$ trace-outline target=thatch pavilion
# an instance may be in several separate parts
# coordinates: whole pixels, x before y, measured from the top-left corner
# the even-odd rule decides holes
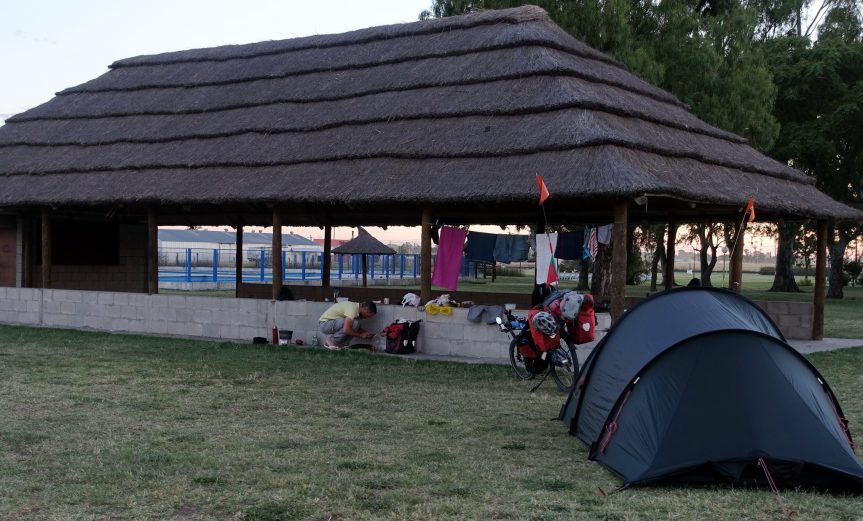
[[[93,288],[109,268],[128,290],[157,292],[157,225],[234,225],[241,245],[243,225],[311,225],[325,227],[327,239],[331,226],[422,225],[422,300],[430,297],[431,224],[535,224],[540,222],[534,175],[541,174],[553,196],[545,203],[549,219],[557,223],[615,222],[612,315],[623,312],[626,222],[738,221],[748,197],[756,199],[759,220],[814,219],[820,223],[814,337],[820,337],[823,318],[825,232],[828,220],[860,220],[863,214],[820,193],[809,177],[754,150],[742,138],[699,121],[676,97],[632,75],[619,63],[566,34],[539,7],[526,7],[367,29],[346,33],[177,52],[119,60],[102,76],[63,91],[43,105],[12,117],[0,130],[0,217],[19,228],[20,286]],[[101,238],[93,260],[74,255],[69,245],[95,235]],[[282,283],[276,254],[273,298]],[[739,282],[743,248],[732,262]],[[55,253],[58,247],[70,254],[76,269]],[[669,270],[673,270],[673,243],[669,241]],[[280,234],[274,234],[273,251],[280,251]]]
[[[367,255],[393,255],[397,252],[392,248],[387,246],[374,237],[363,227],[359,227],[358,236],[332,250],[333,253],[340,254],[358,254],[362,256],[361,268],[362,272],[362,281],[363,287],[367,287]]]

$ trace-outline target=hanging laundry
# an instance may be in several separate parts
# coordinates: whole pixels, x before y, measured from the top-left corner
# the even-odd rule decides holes
[[[571,232],[558,232],[557,247],[555,251],[555,258],[565,260],[581,260],[583,256],[584,234],[583,230]]]
[[[597,239],[599,243],[606,245],[610,244],[612,242],[613,230],[613,224],[608,224],[597,228]]]
[[[494,257],[495,261],[505,263],[526,261],[528,259],[529,247],[529,235],[498,234],[496,240],[494,250]]]
[[[432,279],[433,284],[451,291],[456,291],[463,256],[464,244],[468,231],[458,228],[444,226],[440,228],[438,249],[436,254]]]
[[[589,237],[587,245],[588,252],[591,259],[595,259],[598,251],[598,245],[597,228],[594,226],[590,228]]]
[[[465,258],[472,261],[489,263],[493,263],[495,260],[494,252],[497,235],[488,233],[470,231],[467,237],[467,244],[465,248]]]
[[[557,266],[554,257],[554,251],[556,247],[558,237],[558,233],[551,233],[547,234],[536,234],[536,284],[552,284],[558,281],[557,272]]]

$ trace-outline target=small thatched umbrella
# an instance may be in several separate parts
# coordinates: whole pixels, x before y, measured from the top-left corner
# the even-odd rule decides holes
[[[382,243],[366,231],[363,227],[359,227],[359,232],[356,238],[333,249],[333,253],[340,254],[362,254],[362,273],[363,287],[367,287],[367,279],[366,275],[367,265],[366,255],[394,255],[396,251]]]

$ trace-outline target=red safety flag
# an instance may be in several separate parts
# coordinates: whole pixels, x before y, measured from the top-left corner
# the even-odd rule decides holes
[[[550,196],[549,192],[541,176],[537,174],[537,180],[539,191],[539,204],[542,205],[546,199]]]
[[[749,224],[755,220],[755,215],[754,198],[750,197],[746,207],[745,212],[749,214],[748,220]]]

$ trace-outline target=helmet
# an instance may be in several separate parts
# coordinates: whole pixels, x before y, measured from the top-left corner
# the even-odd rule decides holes
[[[545,311],[540,311],[532,318],[533,325],[536,329],[538,331],[544,335],[552,338],[557,332],[558,326],[557,322],[551,314]]]

